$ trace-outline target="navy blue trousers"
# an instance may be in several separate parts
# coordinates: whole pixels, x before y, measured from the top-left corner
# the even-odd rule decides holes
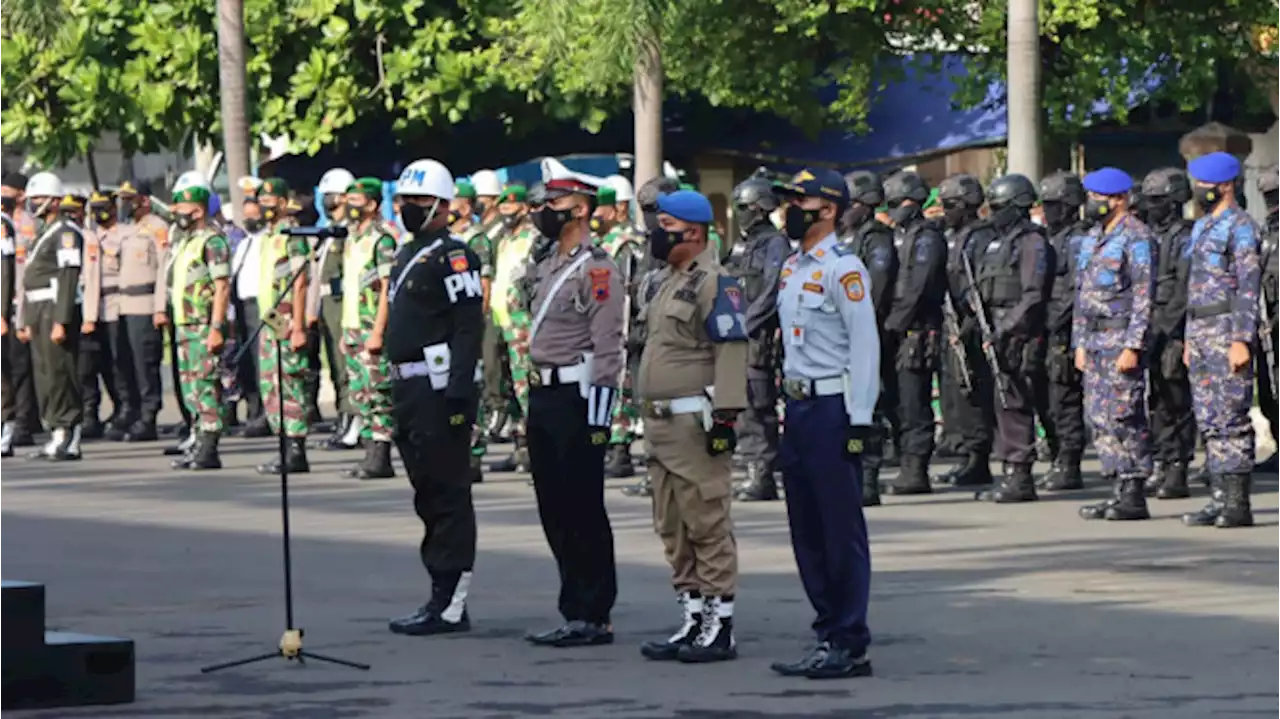
[[[862,508],[862,461],[849,461],[843,453],[848,422],[842,397],[836,396],[787,401],[784,430],[778,461],[783,476],[792,545],[803,585],[817,616],[813,624],[818,639],[862,654],[871,642],[867,621],[871,565],[865,517]]]

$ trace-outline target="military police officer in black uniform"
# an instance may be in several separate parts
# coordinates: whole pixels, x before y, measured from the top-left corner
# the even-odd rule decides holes
[[[751,177],[733,190],[734,211],[743,239],[735,244],[725,264],[730,273],[739,279],[746,304],[746,330],[749,338],[748,351],[747,382],[749,408],[743,411],[737,423],[738,447],[746,461],[746,481],[735,494],[736,499],[744,501],[776,500],[778,496],[774,474],[779,438],[777,407],[777,375],[779,367],[777,296],[779,277],[784,262],[791,251],[790,242],[770,222],[769,215],[780,206],[770,181],[762,177]]]
[[[892,350],[894,343],[886,331],[886,321],[893,306],[894,289],[899,265],[893,229],[876,218],[875,209],[885,202],[882,180],[875,172],[854,171],[844,177],[850,196],[850,205],[841,217],[837,230],[841,242],[849,247],[867,268],[871,282],[871,295],[875,310],[881,343],[880,375],[881,385],[873,419],[874,431],[865,443],[861,457],[864,471],[862,505],[875,506],[880,505],[879,476],[884,457],[885,439],[896,437],[898,400],[896,369]]]
[[[1269,424],[1273,440],[1280,439],[1277,414],[1279,410],[1276,391],[1277,312],[1280,308],[1280,228],[1280,178],[1275,164],[1260,170],[1257,187],[1264,197],[1267,209],[1261,249],[1262,280],[1260,301],[1265,317],[1260,312],[1259,331],[1260,347],[1254,353],[1257,369],[1256,373],[1260,407]],[[1254,470],[1276,473],[1279,454],[1274,453]]]
[[[934,418],[932,408],[932,380],[938,357],[938,334],[941,327],[947,253],[945,240],[937,223],[923,216],[922,205],[929,195],[929,188],[917,173],[902,170],[884,182],[884,193],[895,227],[895,238],[899,267],[890,313],[885,321],[885,334],[893,346],[897,383],[901,469],[899,477],[884,488],[887,494],[926,494],[932,491],[927,470],[934,447]]]
[[[1053,254],[1052,279],[1045,320],[1046,358],[1043,367],[1033,378],[1037,400],[1037,410],[1046,434],[1052,461],[1051,470],[1037,482],[1038,488],[1053,491],[1083,489],[1080,465],[1085,443],[1082,375],[1075,367],[1071,345],[1072,319],[1076,288],[1077,259],[1088,228],[1079,211],[1085,202],[1085,191],[1079,177],[1071,173],[1060,171],[1047,176],[1041,181],[1040,190],[1044,220]]]
[[[944,308],[947,319],[946,335],[951,351],[947,353],[943,362],[941,387],[943,416],[958,429],[962,462],[936,479],[937,483],[956,486],[972,486],[992,483],[989,462],[993,439],[992,428],[995,424],[990,370],[983,358],[981,335],[969,294],[972,289],[965,267],[966,260],[972,266],[998,236],[990,223],[977,214],[986,198],[979,181],[971,175],[960,173],[946,178],[939,186],[939,200],[943,206],[948,246],[947,279],[948,293]]]
[[[385,349],[391,368],[395,440],[414,491],[414,507],[426,530],[420,547],[421,559],[432,579],[431,599],[415,613],[390,622],[391,632],[421,636],[470,630],[466,600],[476,553],[477,530],[471,491],[470,438],[478,407],[476,368],[480,357],[484,326],[479,257],[448,231],[448,213],[455,186],[451,173],[438,161],[426,159],[409,164],[397,183],[403,223],[413,238],[399,250],[391,275],[390,304]]]
[[[1037,499],[1032,467],[1035,460],[1034,402],[1030,383],[1037,349],[1034,340],[1042,335],[1052,252],[1042,232],[1030,219],[1030,211],[1037,200],[1035,184],[1023,175],[1013,174],[996,179],[986,191],[991,223],[998,237],[987,244],[974,267],[974,279],[981,305],[973,303],[976,319],[991,331],[983,331],[984,348],[994,360],[992,369],[997,430],[994,453],[1004,463],[1000,484],[977,495],[977,499],[999,503],[1033,501]]]
[[[1158,240],[1156,280],[1150,333],[1148,337],[1149,407],[1153,447],[1159,468],[1147,481],[1147,490],[1162,499],[1187,498],[1190,494],[1187,481],[1188,465],[1195,453],[1196,436],[1191,389],[1186,366],[1182,362],[1186,316],[1189,260],[1183,256],[1193,223],[1183,218],[1183,206],[1192,196],[1190,181],[1184,171],[1176,168],[1160,168],[1149,173],[1142,182],[1137,215],[1150,228]]]

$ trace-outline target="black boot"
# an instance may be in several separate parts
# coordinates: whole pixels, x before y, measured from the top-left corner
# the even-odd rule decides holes
[[[692,643],[698,636],[702,623],[703,600],[697,592],[686,592],[680,594],[677,599],[682,608],[683,620],[681,627],[670,637],[663,641],[654,641],[646,642],[641,645],[641,654],[648,659],[658,661],[670,661],[676,659],[681,648]]]
[[[746,480],[738,491],[734,492],[734,499],[741,501],[773,501],[778,499],[778,495],[776,481],[771,467],[761,462],[752,462],[747,465],[746,472]]]
[[[993,481],[990,471],[988,456],[979,454],[968,454],[961,463],[949,471],[938,476],[932,481],[936,484],[961,487],[987,485]]]
[[[466,632],[471,628],[466,606],[466,599],[472,575],[471,571],[458,572],[440,572],[432,574],[432,594],[430,600],[415,612],[407,616],[391,620],[389,627],[393,633],[417,636],[422,636]]]
[[[97,415],[96,411],[85,410],[85,422],[82,427],[82,439],[101,439],[105,433],[105,427]]]
[[[635,483],[624,487],[620,490],[624,496],[645,498],[652,497],[652,487],[651,480],[647,472]]]
[[[163,451],[164,456],[186,456],[195,443],[194,430],[190,427],[186,427],[178,432],[179,441],[175,444],[165,448]]]
[[[737,657],[735,639],[733,633],[733,596],[704,598],[701,626],[696,638],[692,642],[678,648],[677,659],[683,663],[707,663],[731,660]]]
[[[372,441],[367,444],[364,461],[356,467],[343,473],[345,477],[366,480],[391,478],[395,476],[391,458],[391,443],[384,441]]]
[[[1170,461],[1162,464],[1162,482],[1154,495],[1159,499],[1179,499],[1191,497],[1187,481],[1187,463],[1180,461]]]
[[[1217,478],[1208,470],[1207,461],[1203,465],[1192,474],[1189,469],[1190,480],[1198,482],[1207,488],[1212,489]]]
[[[334,432],[324,441],[324,449],[332,451],[342,451],[355,449],[360,446],[359,435],[359,430],[357,426],[358,418],[343,412],[339,417]],[[355,436],[353,438],[353,428]]]
[[[290,474],[301,473],[308,473],[310,469],[306,453],[306,438],[289,438],[287,442],[286,455],[287,470]],[[270,462],[258,466],[256,471],[260,474],[282,474],[281,459],[277,457]]]
[[[902,455],[900,461],[901,466],[899,476],[893,481],[887,483],[883,490],[886,495],[913,495],[930,494],[932,490],[927,472],[928,464],[928,458],[915,455]]]
[[[149,442],[158,440],[158,432],[154,418],[144,418],[136,421],[129,427],[123,438],[124,442]]]
[[[1145,520],[1150,518],[1142,478],[1128,478],[1120,481],[1117,502],[1104,510],[1104,519],[1111,521],[1124,521]]]
[[[1212,476],[1211,483],[1210,501],[1198,511],[1184,514],[1181,519],[1186,526],[1213,526],[1221,515],[1225,507],[1225,482],[1223,476]]]
[[[123,408],[119,414],[108,423],[103,435],[106,440],[116,442],[124,441],[129,430],[137,420],[136,415],[129,408]]]
[[[868,467],[864,465],[862,489],[862,507],[880,506],[882,502],[880,494],[879,477],[880,470],[878,466],[874,467]]]
[[[192,429],[184,439],[178,446],[182,448],[181,456],[171,461],[170,466],[174,469],[189,469],[193,460],[201,445],[201,432],[197,429]],[[167,455],[173,447],[165,449]]]
[[[216,432],[201,432],[194,452],[187,465],[188,470],[206,470],[221,469],[222,465],[218,451],[218,446],[220,435]]]
[[[1155,496],[1159,489],[1163,486],[1165,476],[1163,460],[1158,459],[1153,461],[1153,469],[1150,475],[1144,481],[1144,491],[1148,497]]]
[[[245,438],[260,438],[272,436],[268,420],[263,413],[254,418],[247,420],[243,429],[241,436]]]
[[[1016,503],[1029,502],[1038,500],[1034,479],[1031,472],[1032,464],[1017,464],[1005,462],[1002,467],[1002,476],[1000,482],[993,488],[976,493],[975,499],[995,503]]]
[[[1081,457],[1078,452],[1059,452],[1049,473],[1036,485],[1040,488],[1049,491],[1066,491],[1079,490],[1084,488],[1081,470]]]
[[[1113,476],[1106,476],[1105,479],[1111,482],[1112,490],[1112,497],[1097,503],[1080,507],[1078,511],[1079,516],[1083,519],[1090,520],[1096,520],[1105,518],[1107,512],[1110,508],[1119,504],[1121,495],[1121,482]]]
[[[630,445],[621,443],[617,443],[610,446],[605,469],[606,476],[613,478],[628,478],[636,475],[630,451]]]
[[[1251,509],[1251,475],[1243,473],[1231,473],[1223,476],[1224,505],[1220,514],[1216,517],[1214,525],[1219,528],[1249,527],[1254,525],[1254,521]]]
[[[471,483],[476,484],[483,483],[484,479],[482,456],[474,453],[470,456],[469,467]]]
[[[523,437],[518,435],[513,437],[514,443],[514,448],[511,455],[504,459],[490,464],[488,469],[492,472],[513,472],[520,471],[521,467],[520,458],[518,455],[525,447]]]

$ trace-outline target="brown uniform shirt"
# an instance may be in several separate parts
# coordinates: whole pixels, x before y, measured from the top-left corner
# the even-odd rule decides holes
[[[96,323],[108,320],[106,313],[108,303],[115,298],[118,287],[118,272],[113,273],[112,278],[105,277],[103,258],[104,241],[109,231],[101,228],[84,229],[83,263],[80,278],[83,302],[82,311],[83,321]]]
[[[533,318],[545,314],[530,344],[530,358],[535,367],[558,367],[575,365],[582,360],[585,353],[594,353],[591,385],[615,388],[619,387],[622,359],[624,298],[619,270],[607,253],[592,246],[588,237],[568,255],[556,250],[536,267],[536,283],[531,308]],[[590,255],[572,270],[553,296],[548,296],[561,274],[580,260],[584,251]]]
[[[154,311],[153,297],[158,284],[162,258],[168,242],[168,229],[160,223],[117,224],[103,240],[103,260],[104,278],[114,270],[118,278],[118,292],[116,300],[107,304],[107,320],[111,321],[120,315],[151,315]]]
[[[672,267],[665,268],[659,278],[661,283],[656,295],[647,308],[648,333],[639,368],[638,393],[643,400],[659,400],[701,395],[712,386],[713,408],[735,410],[747,407],[747,389],[746,374],[748,343],[744,341],[711,342],[705,324],[714,307],[718,292],[717,278],[730,274],[718,263],[714,248],[710,247],[682,271]]]

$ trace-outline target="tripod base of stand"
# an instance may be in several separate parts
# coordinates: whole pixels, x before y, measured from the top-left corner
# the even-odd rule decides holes
[[[305,651],[302,647],[302,629],[289,629],[284,632],[278,650],[246,658],[212,665],[201,668],[201,673],[209,673],[225,669],[251,664],[276,658],[282,658],[289,661],[296,661],[300,664],[305,665],[305,660],[310,659],[362,670],[370,670],[370,665],[337,658]]]

